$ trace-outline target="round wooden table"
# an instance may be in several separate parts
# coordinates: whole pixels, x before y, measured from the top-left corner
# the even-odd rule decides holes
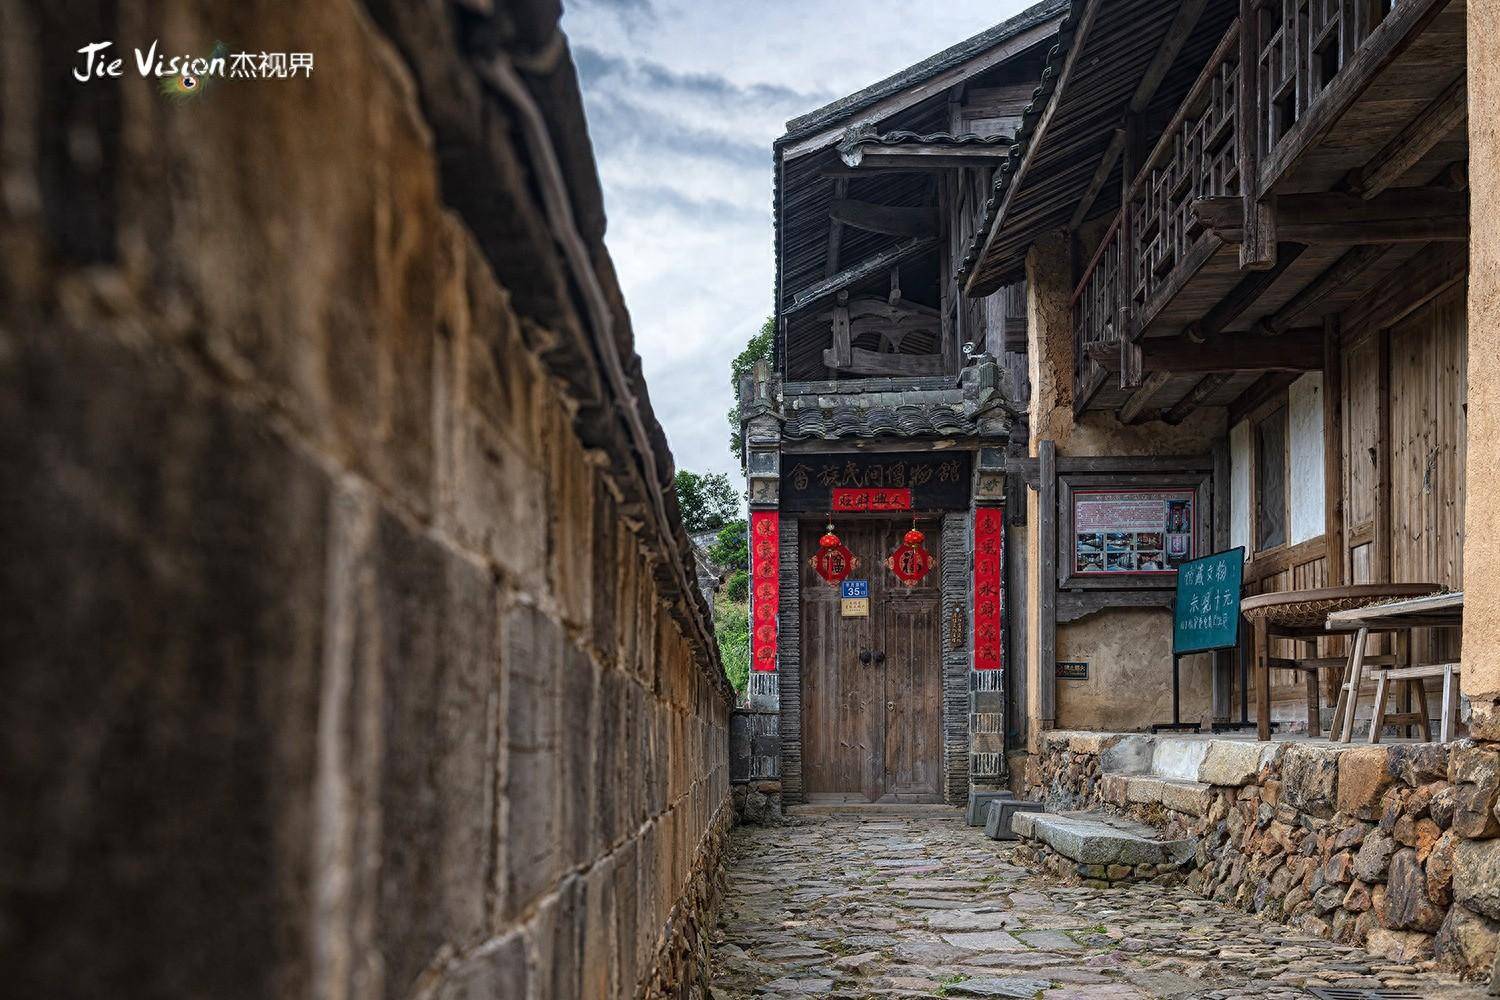
[[[1270,657],[1270,640],[1279,638],[1307,641],[1344,631],[1327,627],[1328,614],[1363,607],[1389,600],[1439,593],[1444,588],[1434,583],[1397,583],[1392,584],[1367,584],[1263,594],[1242,599],[1240,611],[1253,627],[1257,691],[1257,730],[1260,741],[1269,740],[1271,735],[1269,672],[1272,665],[1300,670],[1306,674],[1307,686],[1309,735],[1315,738],[1322,732],[1319,710],[1318,679],[1320,667],[1346,667],[1346,657],[1288,659]],[[1347,708],[1352,714],[1356,691]]]

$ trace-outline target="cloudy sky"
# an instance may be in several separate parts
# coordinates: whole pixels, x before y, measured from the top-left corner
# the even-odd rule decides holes
[[[728,451],[729,363],[770,313],[774,278],[770,147],[788,119],[844,96],[1009,17],[1028,5],[1022,0],[953,0],[937,5],[905,0],[568,0],[563,25],[570,38],[601,172],[609,221],[607,242],[622,282],[656,413],[666,430],[679,468],[729,472],[741,484],[736,463]]]

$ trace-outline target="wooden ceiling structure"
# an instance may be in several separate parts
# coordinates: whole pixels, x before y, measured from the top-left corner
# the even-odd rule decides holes
[[[1125,423],[1158,417],[1177,422],[1202,405],[1237,405],[1305,371],[1321,369],[1325,318],[1380,296],[1383,281],[1401,267],[1420,285],[1427,261],[1448,261],[1467,240],[1465,53],[1466,0],[1206,0],[1187,29],[1181,15],[1195,5],[1166,0],[1073,0],[1071,48],[1054,56],[1055,82],[1034,128],[1022,132],[1009,164],[997,174],[993,219],[971,247],[965,290],[980,295],[1016,274],[1036,236],[1063,226],[1082,236],[1083,215],[1114,214],[1084,258],[1072,300],[1075,337],[1074,410],[1112,410]],[[1148,69],[1165,61],[1147,58],[1140,40],[1110,27],[1122,11],[1163,41],[1186,29],[1180,51],[1151,98],[1140,106]],[[1152,139],[1131,170],[1132,134],[1138,130]],[[1076,207],[1097,181],[1102,184],[1087,210]],[[1162,100],[1177,102],[1163,123]]]
[[[917,377],[956,372],[958,363],[944,335],[942,219],[938,216],[940,171],[991,166],[1007,154],[1013,129],[954,130],[953,109],[956,96],[975,93],[1020,58],[1038,71],[1069,0],[1045,0],[1013,18],[866,89],[788,123],[788,132],[774,143],[775,173],[777,369],[789,380],[907,375]]]

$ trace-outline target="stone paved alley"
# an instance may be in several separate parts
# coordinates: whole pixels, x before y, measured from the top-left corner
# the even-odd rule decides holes
[[[988,840],[945,809],[897,813],[801,814],[780,827],[735,829],[728,859],[729,889],[714,942],[714,996],[733,1000],[807,995],[844,998],[903,997],[1040,997],[1048,1000],[1142,1000],[1149,998],[1309,997],[1303,987],[1382,988],[1424,998],[1481,998],[1481,989],[1415,966],[1390,963],[1361,949],[1296,934],[1288,928],[1199,898],[1185,889],[1148,886],[1103,890],[1067,885],[1012,863],[1013,845]]]

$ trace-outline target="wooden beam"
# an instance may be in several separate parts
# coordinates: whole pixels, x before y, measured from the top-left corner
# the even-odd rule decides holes
[[[1180,0],[1177,6],[1177,13],[1164,36],[1151,63],[1143,74],[1129,106],[1129,114],[1140,114],[1146,110],[1165,76],[1170,69],[1197,22],[1206,4],[1206,0]]]
[[[836,364],[837,359],[831,350],[824,350],[823,361],[826,366],[860,375],[923,376],[944,374],[948,368],[941,354],[905,354],[878,352],[852,346],[849,361]]]
[[[1341,290],[1345,285],[1374,264],[1390,250],[1388,246],[1371,245],[1354,247],[1298,293],[1269,318],[1262,319],[1258,326],[1262,333],[1271,335],[1278,334],[1292,327],[1294,322],[1330,295]]]
[[[1467,95],[1465,75],[1461,72],[1453,83],[1395,136],[1365,165],[1349,172],[1346,179],[1349,190],[1363,198],[1374,198],[1392,185],[1440,141],[1455,130],[1467,117]]]
[[[830,277],[838,272],[839,257],[841,246],[843,226],[837,219],[830,221],[830,228],[825,261],[825,278]],[[847,191],[847,180],[843,178],[836,178],[834,182],[834,199],[835,203],[845,198]]]
[[[1368,200],[1346,194],[1322,193],[1289,195],[1279,198],[1273,212],[1278,233],[1285,241],[1309,244],[1387,244],[1417,242],[1468,242],[1468,194],[1436,188],[1398,188]],[[1228,242],[1247,239],[1242,198],[1234,197],[1197,198],[1192,209],[1201,225]]]
[[[1147,371],[1168,373],[1299,372],[1319,370],[1323,363],[1322,330],[1295,330],[1273,339],[1243,335],[1223,337],[1201,344],[1170,338],[1147,338],[1141,342],[1144,364]],[[1091,359],[1104,366],[1119,363],[1115,344],[1097,345],[1089,351]]]
[[[1086,190],[1068,224],[1068,230],[1076,231],[1087,216],[1113,169],[1125,145],[1127,131],[1121,127],[1114,130],[1109,145],[1106,149]]]
[[[832,202],[829,212],[832,221],[867,231],[897,236],[913,237],[936,236],[938,231],[938,214],[936,208],[929,206],[905,207],[891,206],[850,199],[839,199]]]
[[[1324,534],[1328,552],[1326,561],[1327,587],[1343,586],[1345,549],[1344,537],[1343,471],[1342,346],[1336,317],[1327,317],[1324,326],[1323,411],[1324,495]]]
[[[950,144],[884,143],[875,137],[839,154],[847,167],[862,173],[885,169],[913,171],[946,170],[968,167],[993,167],[1009,154],[1011,139],[997,136],[993,142]]]
[[[1131,424],[1141,421],[1145,414],[1149,402],[1156,394],[1171,378],[1170,373],[1157,371],[1145,378],[1141,384],[1121,406],[1117,413],[1118,420],[1123,424]]]
[[[1237,152],[1240,189],[1240,217],[1243,231],[1239,249],[1240,269],[1264,270],[1274,265],[1278,236],[1274,208],[1263,198],[1259,181],[1259,159],[1261,135],[1261,88],[1259,78],[1259,58],[1261,50],[1259,0],[1239,0],[1239,50],[1240,84],[1237,89]]]
[[[1202,405],[1232,377],[1231,373],[1220,372],[1207,375],[1200,379],[1184,397],[1170,407],[1163,410],[1160,419],[1169,424],[1179,424],[1194,410]]]
[[[1038,634],[1036,638],[1038,651],[1040,724],[1049,729],[1056,718],[1055,695],[1056,603],[1058,587],[1056,555],[1059,517],[1055,441],[1043,440],[1038,443],[1039,473],[1039,529]]]
[[[914,239],[901,243],[796,293],[792,305],[783,311],[783,315],[789,315],[803,309],[829,295],[859,282],[887,272],[889,268],[932,250],[936,245],[936,239],[928,237]]]
[[[1366,330],[1392,326],[1431,300],[1467,277],[1468,255],[1467,245],[1444,244],[1421,252],[1401,270],[1401,280],[1397,282],[1383,282],[1342,313],[1342,324],[1346,334],[1355,334]]]
[[[1238,423],[1273,396],[1286,390],[1290,383],[1300,377],[1300,373],[1269,372],[1261,377],[1227,405],[1227,423],[1231,428]]]
[[[1197,337],[1207,341],[1218,336],[1247,309],[1257,302],[1262,294],[1298,259],[1307,248],[1300,244],[1284,244],[1278,248],[1274,265],[1268,269],[1250,272],[1222,299],[1194,325]]]

